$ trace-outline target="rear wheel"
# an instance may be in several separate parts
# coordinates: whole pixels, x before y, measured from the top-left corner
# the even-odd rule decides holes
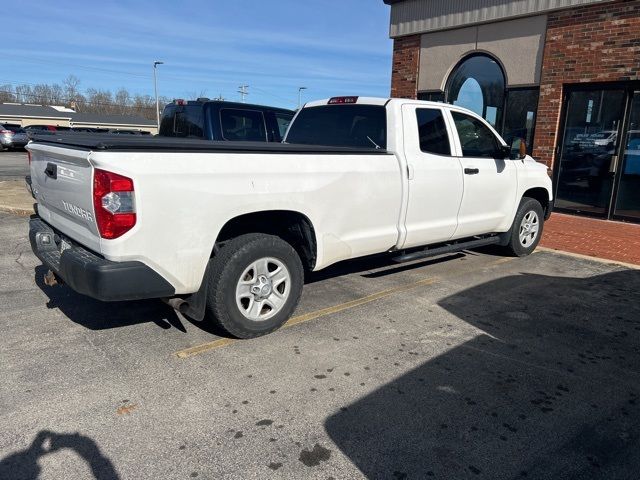
[[[531,254],[537,246],[541,238],[543,229],[544,219],[544,213],[541,205],[537,200],[527,197],[522,198],[511,229],[509,242],[504,249],[511,255],[521,257]]]
[[[278,237],[264,234],[248,234],[237,237],[225,244],[211,261],[208,293],[207,298],[207,316],[215,325],[226,333],[239,338],[251,338],[267,334],[281,327],[290,317],[297,306],[302,291],[304,276],[302,263],[296,251],[286,242]]]

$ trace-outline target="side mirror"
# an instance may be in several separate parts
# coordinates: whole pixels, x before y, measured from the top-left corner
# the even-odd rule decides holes
[[[527,148],[525,140],[517,137],[513,139],[513,140],[509,148],[510,152],[510,158],[521,160],[525,158],[527,154]]]
[[[510,158],[511,154],[511,147],[507,145],[500,145],[498,156],[501,159],[505,159]]]

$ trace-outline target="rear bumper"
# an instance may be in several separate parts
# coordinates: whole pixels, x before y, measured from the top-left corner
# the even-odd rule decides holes
[[[7,138],[3,139],[0,139],[0,144],[5,148],[16,148],[25,147],[28,142],[28,140],[24,141],[11,139],[5,139]]]
[[[151,298],[171,297],[175,295],[175,288],[156,272],[144,264],[137,261],[115,262],[107,260],[65,238],[68,247],[61,251],[61,234],[34,214],[30,221],[29,238],[33,252],[43,263],[74,290],[79,293],[103,301],[137,300]]]

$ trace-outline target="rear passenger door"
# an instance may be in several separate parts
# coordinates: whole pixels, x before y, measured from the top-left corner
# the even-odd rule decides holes
[[[406,237],[402,247],[407,248],[449,240],[453,235],[457,226],[457,217],[463,193],[462,169],[460,159],[453,155],[454,147],[447,125],[447,119],[443,108],[409,104],[402,107],[404,144],[404,151],[408,167],[408,203],[405,222],[406,230]]]
[[[502,144],[495,133],[479,118],[462,112],[451,110],[451,116],[456,132],[456,149],[461,161],[464,175],[464,194],[458,217],[459,224],[454,238],[461,238],[481,234],[503,231],[509,226],[517,192],[517,169],[514,161],[504,157],[500,150]]]

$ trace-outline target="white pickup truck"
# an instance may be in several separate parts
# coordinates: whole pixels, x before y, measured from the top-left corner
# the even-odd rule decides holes
[[[306,104],[295,116],[283,144],[215,142],[193,139],[154,138],[80,134],[38,137],[28,145],[31,174],[27,181],[37,202],[36,213],[30,221],[30,240],[34,252],[49,269],[48,281],[63,281],[78,292],[105,301],[164,298],[184,313],[199,320],[206,318],[231,335],[247,339],[278,329],[293,313],[301,295],[305,271],[316,271],[340,261],[387,252],[399,262],[490,244],[501,244],[508,254],[522,256],[534,251],[552,207],[552,189],[546,168],[523,153],[523,148],[510,148],[487,122],[472,112],[447,104],[401,99],[336,97]]]

